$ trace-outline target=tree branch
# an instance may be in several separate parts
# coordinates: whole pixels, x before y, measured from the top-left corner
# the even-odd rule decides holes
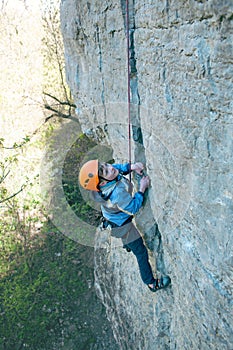
[[[9,169],[7,173],[5,173],[6,168],[5,170],[4,168],[2,176],[0,179],[0,185],[2,183],[9,174],[10,172],[10,171]]]
[[[0,200],[0,203],[3,203],[11,199],[17,195],[21,192],[22,192],[25,186],[24,184],[22,187],[21,185],[21,189],[15,193],[8,197],[3,199],[4,200]]]
[[[76,108],[76,105],[71,103],[68,99],[68,101],[61,102],[63,101],[61,101],[56,97],[48,93],[44,92],[43,93],[44,95],[49,97],[53,99],[59,103],[61,105],[66,105],[71,107]]]
[[[70,117],[70,114],[66,114],[61,112],[50,106],[46,104],[44,107],[48,110],[49,110],[55,113],[55,115],[63,118],[67,118],[66,119]],[[51,116],[47,118],[46,117],[45,121],[49,121],[47,120],[51,118]],[[54,116],[53,114],[52,116]]]

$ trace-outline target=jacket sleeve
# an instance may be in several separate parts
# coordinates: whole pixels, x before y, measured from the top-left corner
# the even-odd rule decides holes
[[[127,163],[123,164],[112,164],[113,167],[117,169],[122,173],[124,174],[122,175],[126,175],[130,173],[131,171],[130,167],[130,163]]]
[[[133,197],[125,190],[124,185],[123,185],[118,187],[116,191],[115,190],[111,199],[112,203],[116,204],[120,211],[122,211],[129,215],[133,215],[137,213],[141,207],[143,202],[143,193],[137,191]]]

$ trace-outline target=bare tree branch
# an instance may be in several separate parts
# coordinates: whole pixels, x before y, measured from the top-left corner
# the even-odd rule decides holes
[[[9,169],[7,173],[5,173],[6,168],[5,170],[4,168],[2,176],[0,179],[0,185],[2,183],[9,174],[10,172],[10,171]]]
[[[70,117],[70,114],[66,114],[62,112],[61,112],[58,110],[46,104],[45,103],[45,107],[44,105],[45,109],[46,109],[53,112],[58,116],[63,118],[67,118],[66,119]],[[47,121],[47,118],[44,120]]]
[[[43,94],[46,96],[47,96],[53,99],[59,103],[61,105],[66,105],[71,107],[76,108],[76,105],[70,102],[69,99],[67,101],[63,101],[63,102],[56,97],[48,93],[44,92]]]
[[[58,22],[59,24],[58,16],[59,18],[59,13],[60,12],[56,11],[52,14],[50,11],[47,18],[45,15],[43,18],[46,28],[47,32],[49,32],[53,45],[49,45],[49,49],[52,51],[56,58],[56,61],[58,65],[58,69],[61,81],[61,86],[64,92],[65,97],[68,102],[69,98],[69,92],[70,92],[65,83],[64,70],[65,66],[64,65],[64,59],[63,54],[64,50],[62,46],[62,42],[60,30],[57,24]]]
[[[23,142],[19,144],[15,143],[13,146],[9,147],[7,147],[3,145],[1,145],[2,148],[10,150],[13,149],[11,150],[15,149],[20,148],[25,145],[29,140],[30,142],[30,138],[29,137],[25,137]]]
[[[25,186],[24,184],[22,187],[21,185],[21,189],[15,193],[8,197],[3,199],[4,200],[0,200],[0,203],[4,203],[4,202],[8,201],[13,198],[21,192],[22,192]]]

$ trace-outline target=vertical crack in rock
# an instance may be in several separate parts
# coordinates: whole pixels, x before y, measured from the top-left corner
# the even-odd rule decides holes
[[[105,110],[105,88],[104,76],[102,71],[103,67],[102,50],[100,36],[99,26],[97,24],[96,27],[96,38],[99,51],[98,50],[99,58],[99,69],[101,76],[102,91],[101,92],[101,100]],[[106,114],[106,110],[105,112],[105,116]]]
[[[138,82],[136,62],[135,51],[135,42],[134,38],[135,28],[135,19],[134,0],[129,2],[129,53],[130,75],[131,102],[131,118],[133,139],[135,142],[137,147],[141,148],[141,150],[136,150],[137,158],[138,160],[138,152],[141,156],[141,161],[145,162],[144,148],[139,146],[143,146],[143,136],[141,128],[140,115],[140,108],[139,110],[140,102],[140,98],[138,90]],[[121,1],[122,13],[124,18],[125,30],[126,28],[126,1]]]
[[[138,81],[135,52],[135,42],[134,38],[135,28],[135,19],[134,0],[129,1],[129,41],[130,45],[129,49],[130,65],[130,78],[131,100],[131,118],[133,139],[135,143],[135,161],[139,161],[146,164],[145,149],[143,143],[143,134],[141,126],[140,113],[140,96],[138,90]],[[149,249],[155,253],[157,270],[161,273],[165,273],[165,266],[163,258],[163,248],[161,234],[159,231],[158,226],[154,218],[149,199],[147,196],[145,206],[146,210],[143,210],[143,213],[138,215],[137,224],[143,235]],[[121,0],[122,12],[126,29],[126,2]],[[136,181],[140,181],[140,176],[136,177]],[[147,222],[146,228],[142,223]]]
[[[129,41],[130,73],[131,104],[130,108],[133,139],[135,143],[135,161],[139,161],[146,164],[146,159],[145,150],[143,142],[143,135],[140,116],[140,96],[138,90],[137,59],[136,59],[134,33],[135,35],[135,17],[134,0],[130,0],[129,3]],[[136,221],[138,227],[142,233],[147,246],[150,251],[151,259],[156,260],[151,262],[156,268],[156,272],[162,274],[166,274],[162,237],[152,211],[149,196],[148,198],[148,192],[145,199],[144,209],[137,216]],[[166,315],[166,330],[158,325],[158,330],[159,334],[165,334],[168,336],[170,332],[169,327],[170,329],[171,316],[167,310]],[[122,11],[125,27],[126,29],[126,6],[125,1],[121,1]],[[141,178],[136,176],[135,180],[139,182]]]

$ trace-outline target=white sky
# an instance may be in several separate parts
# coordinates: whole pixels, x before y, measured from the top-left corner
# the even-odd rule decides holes
[[[9,10],[13,9],[19,13],[19,15],[26,10],[28,10],[31,12],[36,12],[40,10],[38,9],[45,9],[49,7],[50,6],[59,6],[60,2],[60,0],[0,0],[1,7],[1,11],[4,11],[5,9]]]

